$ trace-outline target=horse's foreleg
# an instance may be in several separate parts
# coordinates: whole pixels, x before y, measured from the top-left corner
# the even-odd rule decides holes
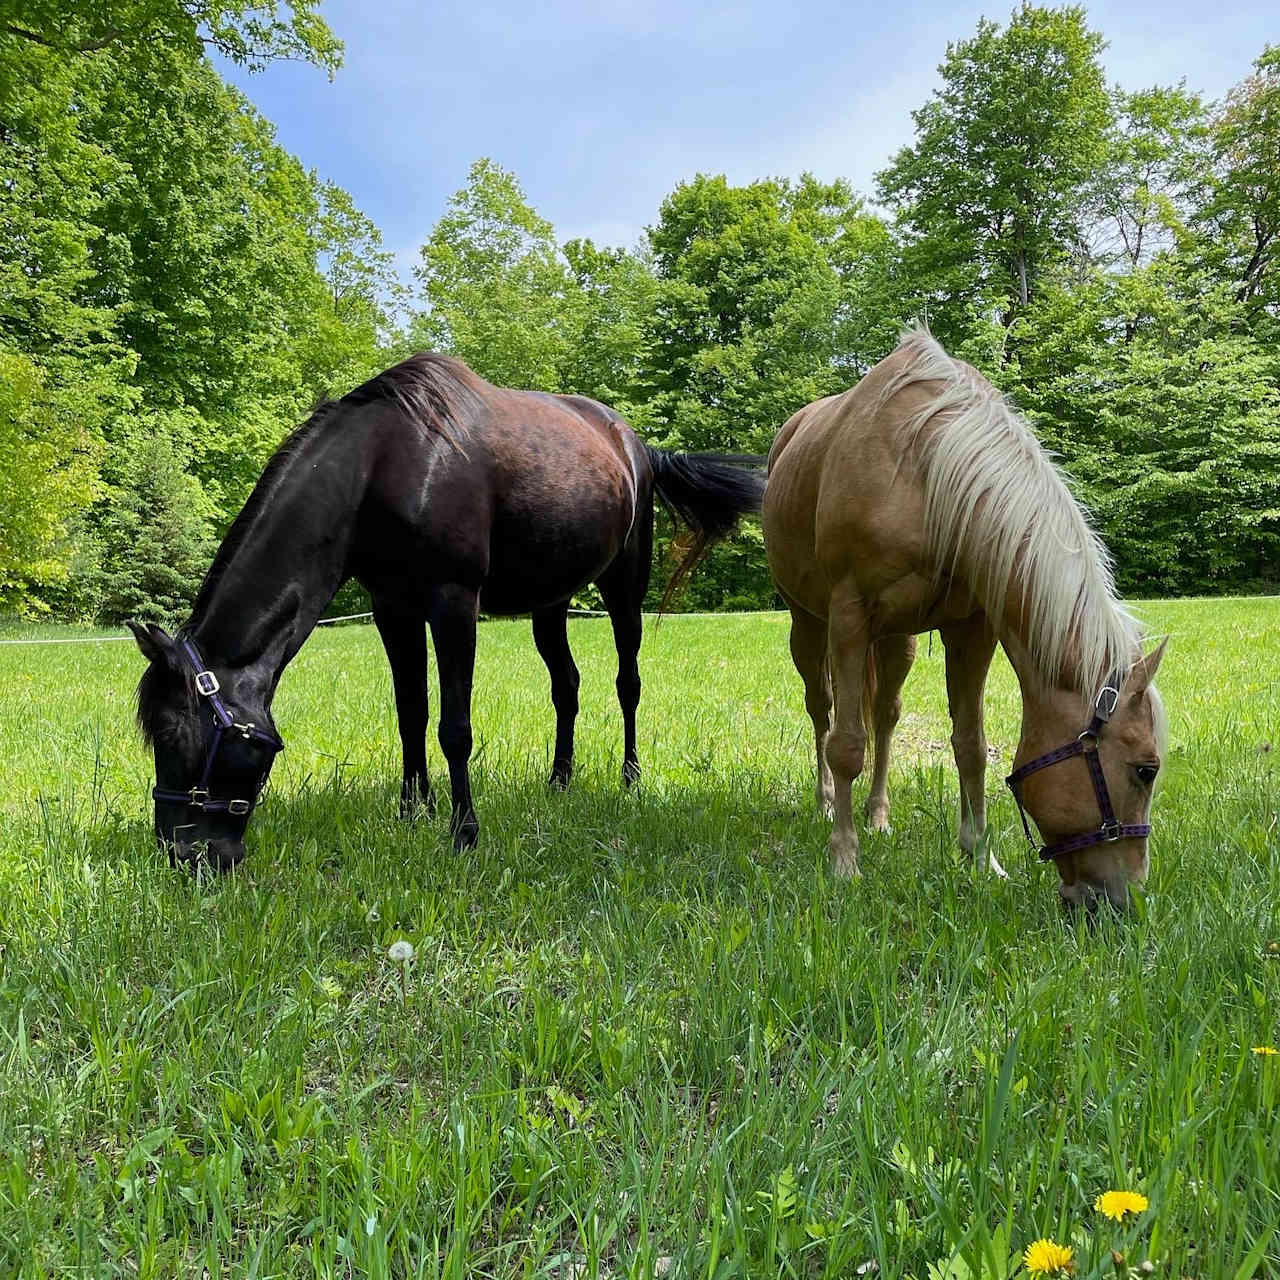
[[[983,841],[986,825],[985,777],[987,764],[987,747],[983,719],[983,692],[996,641],[985,615],[979,614],[962,622],[951,624],[940,629],[946,653],[946,679],[949,709],[953,725],[952,744],[960,785],[960,812],[959,843],[967,854],[985,858],[985,868],[1002,878],[1006,873]]]
[[[473,806],[469,780],[469,760],[472,748],[471,697],[474,668],[479,594],[476,590],[455,585],[439,589],[432,604],[430,621],[439,675],[441,705],[438,738],[449,768],[451,792],[451,827],[455,848],[459,850],[474,846],[478,838],[479,825]]]
[[[534,642],[550,674],[552,702],[556,713],[556,739],[549,785],[563,788],[569,786],[573,765],[575,722],[579,707],[578,693],[580,677],[567,642],[567,602],[532,613]]]
[[[873,829],[887,832],[889,828],[889,806],[887,784],[893,733],[901,713],[901,689],[914,660],[916,649],[915,635],[890,635],[877,640],[875,647],[876,685],[873,709],[873,775],[865,810],[867,821]]]
[[[373,599],[373,615],[391,667],[403,761],[400,813],[402,818],[413,818],[420,804],[433,814],[435,802],[427,771],[425,741],[428,719],[427,652],[424,616],[419,613],[401,611],[389,602]]]
[[[829,843],[832,871],[838,878],[860,875],[858,862],[859,846],[852,815],[852,784],[863,770],[867,735],[864,722],[863,697],[867,679],[867,666],[870,644],[866,611],[857,597],[838,590],[831,602],[828,626],[828,660],[834,688],[835,720],[826,742],[826,758],[833,774],[835,819]]]
[[[791,612],[790,648],[794,664],[805,685],[805,706],[813,725],[816,759],[816,799],[819,810],[828,818],[834,817],[834,784],[831,770],[826,760],[825,749],[833,700],[827,660],[827,623],[795,605],[789,605]]]

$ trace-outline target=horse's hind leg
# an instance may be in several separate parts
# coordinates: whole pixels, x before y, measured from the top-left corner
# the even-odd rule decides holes
[[[833,700],[827,660],[827,623],[795,605],[789,604],[791,612],[790,648],[794,664],[805,685],[805,706],[813,724],[816,758],[816,799],[819,810],[828,818],[834,817],[834,785],[831,770],[826,760],[825,749]]]
[[[946,679],[949,708],[953,725],[952,744],[960,785],[960,816],[959,843],[966,853],[981,856],[986,825],[985,777],[987,764],[987,748],[983,720],[983,696],[985,683],[996,642],[985,615],[979,614],[962,622],[951,624],[940,629],[946,653]],[[1006,874],[995,856],[986,848],[986,869],[1001,877]]]
[[[863,716],[863,694],[866,687],[870,640],[867,616],[861,601],[850,591],[838,587],[831,600],[828,627],[828,660],[832,676],[835,705],[835,720],[826,742],[826,758],[833,774],[835,819],[829,845],[833,875],[844,877],[859,875],[859,844],[852,815],[852,784],[864,767],[867,734]]]
[[[441,704],[438,738],[449,768],[451,793],[451,828],[455,849],[474,847],[478,838],[479,824],[474,810],[469,780],[469,760],[472,748],[471,697],[474,669],[479,592],[456,584],[437,590],[429,616],[439,673]]]
[[[551,683],[551,695],[556,714],[556,739],[549,785],[564,788],[569,785],[573,764],[575,722],[579,707],[578,693],[580,677],[569,646],[567,634],[567,602],[533,612],[532,621],[535,645],[549,672]]]
[[[648,581],[650,549],[642,538],[637,546],[621,555],[597,583],[610,618],[618,657],[616,689],[623,719],[624,737],[623,781],[628,787],[640,777],[636,740],[636,713],[642,690],[638,659],[642,636],[641,606]]]
[[[427,771],[425,741],[428,717],[428,673],[425,619],[420,612],[401,609],[391,602],[375,598],[372,605],[374,618],[391,667],[403,762],[400,813],[402,818],[413,818],[421,803],[432,814],[435,802]]]
[[[889,828],[889,806],[887,784],[893,733],[901,713],[901,689],[914,660],[916,649],[915,635],[890,635],[879,639],[875,645],[876,686],[873,707],[873,775],[865,810],[867,821],[872,829],[888,832]]]

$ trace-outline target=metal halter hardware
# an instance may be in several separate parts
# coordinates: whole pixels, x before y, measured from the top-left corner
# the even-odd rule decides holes
[[[220,696],[220,684],[215,674],[207,668],[194,642],[189,637],[178,637],[176,648],[193,672],[195,688],[200,695],[208,699],[214,718],[214,729],[206,754],[200,781],[188,791],[175,791],[153,788],[153,798],[157,801],[182,804],[204,812],[225,812],[234,816],[247,816],[256,805],[266,784],[276,754],[284,749],[284,743],[273,733],[260,729],[253,723],[241,723],[234,720]],[[263,773],[251,799],[235,798],[222,799],[211,797],[209,787],[216,757],[223,740],[230,733],[236,733],[246,740],[258,740],[271,748],[273,754]]]
[[[1110,675],[1095,699],[1094,714],[1089,726],[1073,741],[1036,758],[1014,770],[1005,780],[1015,799],[1029,844],[1042,861],[1048,861],[1082,849],[1127,838],[1146,838],[1151,832],[1151,824],[1120,824],[1116,818],[1098,754],[1098,740],[1118,704],[1125,673],[1117,670]],[[1096,830],[1071,837],[1054,844],[1036,845],[1018,787],[1026,777],[1038,771],[1081,754],[1087,765],[1101,814],[1101,825]]]

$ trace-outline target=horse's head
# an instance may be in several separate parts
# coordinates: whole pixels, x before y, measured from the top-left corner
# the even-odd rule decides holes
[[[1023,732],[1009,782],[1026,813],[1035,821],[1044,842],[1040,857],[1055,861],[1060,874],[1059,894],[1069,907],[1093,907],[1105,899],[1120,910],[1128,907],[1128,885],[1144,881],[1148,867],[1148,818],[1154,787],[1167,744],[1167,728],[1162,703],[1153,681],[1164,651],[1164,643],[1140,660],[1122,677],[1109,680],[1093,701],[1056,689],[1027,708]]]
[[[154,750],[156,769],[154,824],[157,837],[174,863],[205,864],[222,871],[234,866],[244,857],[244,831],[280,747],[263,694],[249,678],[220,677],[206,667],[193,640],[179,633],[177,640],[157,626],[128,623],[149,665],[138,685],[138,723]]]

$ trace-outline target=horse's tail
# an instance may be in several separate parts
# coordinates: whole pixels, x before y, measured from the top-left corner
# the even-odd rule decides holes
[[[705,556],[713,544],[732,533],[743,516],[760,512],[766,481],[761,469],[766,459],[752,455],[673,452],[645,445],[653,476],[655,494],[675,520],[687,526],[688,532],[676,541],[683,554],[662,597],[660,611],[664,611],[682,583]]]
[[[878,672],[876,658],[876,648],[873,641],[867,644],[861,702],[861,711],[867,746],[872,747],[875,739],[875,717],[874,712],[878,680]]]

